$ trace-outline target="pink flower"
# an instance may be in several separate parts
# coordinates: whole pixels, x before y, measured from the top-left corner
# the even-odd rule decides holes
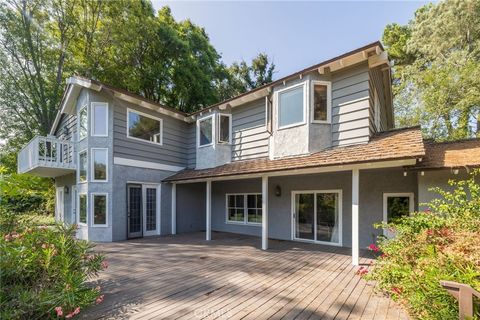
[[[107,261],[103,261],[101,265],[104,270],[107,269],[109,265]]]
[[[73,317],[74,315],[74,313],[72,312],[68,314],[64,317],[67,319],[69,319]]]
[[[379,251],[379,248],[373,243],[369,245],[368,248],[368,249],[372,251],[377,252]]]
[[[388,256],[388,254],[384,253],[383,254],[382,253],[380,257],[383,258],[387,258]]]
[[[432,236],[434,233],[434,231],[430,229],[429,228],[426,232],[426,233],[428,236]]]
[[[432,212],[431,211],[429,208],[426,208],[424,211],[424,213],[428,214]]]
[[[60,307],[57,307],[54,309],[57,315],[57,317],[59,317],[63,316],[63,312],[62,307],[58,306]]]
[[[48,244],[44,243],[43,243],[41,247],[43,248],[41,249],[48,249]]]
[[[12,238],[10,234],[6,234],[8,235],[5,235],[4,240],[8,242],[11,241]]]
[[[368,274],[368,269],[364,267],[360,267],[358,271],[355,273],[360,276],[364,276]]]
[[[95,299],[97,300],[95,301],[97,305],[103,302],[104,298],[104,295],[101,295]]]
[[[73,312],[74,315],[76,315],[80,313],[80,307],[77,307]]]
[[[402,293],[402,289],[398,287],[392,287],[391,289],[393,293],[397,294],[398,295]]]

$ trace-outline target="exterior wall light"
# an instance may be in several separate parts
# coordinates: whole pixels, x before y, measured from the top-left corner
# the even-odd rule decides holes
[[[69,190],[68,186],[64,186],[64,192],[65,194],[69,194]]]
[[[459,173],[459,169],[453,169],[453,174],[457,175]]]
[[[281,187],[278,185],[276,185],[275,190],[275,195],[278,197],[282,196],[281,195]]]

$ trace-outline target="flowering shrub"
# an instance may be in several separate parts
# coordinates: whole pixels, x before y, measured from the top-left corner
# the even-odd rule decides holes
[[[378,250],[383,253],[377,260],[373,269],[367,274],[367,279],[375,280],[380,288],[405,305],[413,317],[421,319],[453,319],[458,318],[458,303],[440,284],[440,280],[449,280],[471,285],[475,290],[480,290],[480,186],[474,181],[480,172],[476,171],[472,174],[471,178],[465,181],[450,181],[449,184],[454,188],[451,192],[435,189],[442,197],[429,203],[429,209],[423,212],[418,212],[386,226],[395,230],[396,236],[392,239],[379,239]]]
[[[4,227],[0,232],[0,278],[1,282],[0,303],[0,319],[23,319],[31,317],[36,319],[53,318],[72,318],[78,314],[86,307],[94,303],[101,303],[103,299],[99,287],[93,288],[88,285],[87,280],[105,267],[104,257],[92,251],[93,245],[85,241],[75,239],[76,226],[65,227],[61,225],[48,226],[36,226],[24,223],[10,223],[10,229]]]

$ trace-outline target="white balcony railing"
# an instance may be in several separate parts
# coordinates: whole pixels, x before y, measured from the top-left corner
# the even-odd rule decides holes
[[[52,137],[48,137],[36,136],[18,153],[18,173],[35,173],[34,170],[38,168],[45,168],[44,173],[40,170],[38,175],[45,176],[49,176],[53,177],[68,170],[76,170],[74,147],[74,143],[70,141],[62,140]],[[53,169],[60,169],[57,172]]]

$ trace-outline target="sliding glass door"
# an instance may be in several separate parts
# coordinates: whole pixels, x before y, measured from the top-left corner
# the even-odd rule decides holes
[[[301,240],[312,241],[320,243],[341,245],[341,234],[342,230],[341,217],[341,190],[326,190],[324,191],[301,191],[293,192],[292,196],[293,206],[293,223],[294,239]]]

